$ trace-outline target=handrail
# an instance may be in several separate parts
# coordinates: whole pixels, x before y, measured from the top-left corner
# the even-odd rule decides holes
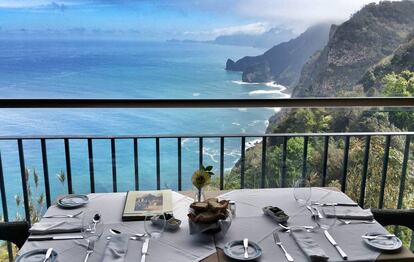
[[[59,139],[69,139],[73,140],[80,139],[132,139],[136,138],[143,139],[147,139],[164,138],[166,139],[173,138],[236,138],[275,137],[315,137],[338,136],[338,137],[349,136],[357,137],[362,136],[401,136],[414,135],[414,132],[408,131],[401,132],[340,132],[336,133],[332,132],[324,133],[285,133],[261,134],[257,133],[245,134],[170,134],[148,135],[133,135],[135,134],[127,135],[20,135],[16,136],[0,135],[0,140],[16,140],[14,139],[31,140],[46,139],[50,140]]]
[[[285,98],[263,99],[98,99],[94,98],[86,99],[17,99],[0,99],[0,108],[255,108],[272,107],[295,108],[307,108],[338,107],[342,108],[353,107],[414,107],[414,97],[323,97],[319,98]]]

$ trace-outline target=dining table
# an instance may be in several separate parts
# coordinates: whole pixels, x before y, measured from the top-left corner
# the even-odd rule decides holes
[[[290,216],[287,225],[306,225],[317,226],[306,206],[298,203],[293,196],[293,188],[278,188],[276,189],[242,189],[226,191],[206,191],[206,198],[213,197],[223,200],[233,200],[236,206],[236,211],[231,221],[231,226],[225,233],[221,232],[214,234],[190,234],[189,222],[187,216],[190,204],[194,202],[192,192],[186,191],[177,192],[172,190],[173,215],[182,221],[180,228],[175,231],[166,230],[158,239],[149,239],[149,252],[145,262],[177,261],[228,262],[235,261],[224,254],[223,249],[228,241],[248,239],[258,244],[262,251],[262,255],[254,261],[287,261],[282,249],[275,244],[273,237],[273,232],[277,232],[283,245],[295,261],[309,261],[307,257],[297,244],[291,233],[284,230],[271,218],[263,214],[262,208],[266,206],[277,206]],[[141,239],[129,240],[125,242],[124,254],[114,259],[107,257],[114,255],[107,251],[112,234],[111,229],[126,235],[145,232],[144,221],[122,221],[122,214],[127,192],[118,193],[96,193],[88,194],[89,201],[86,205],[75,209],[63,209],[55,205],[51,205],[46,212],[44,217],[56,215],[71,214],[82,211],[99,211],[102,217],[103,231],[102,235],[95,244],[88,262],[103,261],[140,261],[142,247],[145,242]],[[346,261],[414,261],[414,254],[404,247],[393,253],[382,252],[367,245],[360,235],[371,232],[388,233],[386,229],[377,222],[370,224],[360,223],[348,224],[337,222],[328,231],[349,257]],[[86,239],[71,239],[65,240],[27,241],[19,251],[19,255],[33,250],[53,248],[58,255],[56,262],[65,262],[84,261],[88,245]],[[337,202],[351,204],[355,202],[342,192],[332,188],[312,187],[310,201],[325,203]],[[316,242],[329,257],[329,261],[345,261],[324,235],[321,229],[316,229],[309,233]],[[82,216],[71,218],[42,218],[38,224],[63,221],[70,223],[82,223]],[[63,235],[78,235],[81,233],[74,232]]]

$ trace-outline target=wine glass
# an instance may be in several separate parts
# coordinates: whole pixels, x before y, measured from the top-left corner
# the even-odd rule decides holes
[[[311,189],[310,182],[306,179],[299,179],[294,182],[294,187],[293,192],[295,200],[302,206],[307,204],[311,197]]]
[[[145,213],[144,228],[147,235],[147,237],[154,238],[160,238],[165,229],[166,225],[166,219],[165,213],[162,213],[157,216],[155,216],[155,218],[153,213]],[[157,221],[152,221],[154,219]]]
[[[315,217],[316,222],[320,228],[324,230],[328,230],[330,228],[334,225],[336,221],[335,214],[335,208],[334,204],[329,206],[319,207],[314,207],[316,210],[317,215]]]
[[[103,219],[101,214],[99,211],[93,210],[95,211],[88,211],[84,212],[83,218],[82,221],[82,229],[83,237],[86,239],[94,238],[97,239],[102,235],[104,228]]]
[[[94,251],[95,242],[100,238],[103,233],[104,227],[102,216],[99,211],[86,211],[83,216],[82,221],[82,234],[84,238],[87,242],[87,247],[86,256],[84,260],[84,262],[88,261],[89,257],[91,256]]]

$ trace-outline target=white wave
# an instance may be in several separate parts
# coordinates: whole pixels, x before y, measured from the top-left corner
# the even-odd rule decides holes
[[[255,120],[253,121],[247,125],[250,126],[254,126],[261,123],[265,125],[266,125],[268,124],[268,120]]]
[[[253,83],[249,82],[237,81],[232,81],[233,83],[241,85],[259,85],[263,83]]]
[[[246,112],[247,110],[247,108],[238,108],[238,111],[242,112]]]
[[[200,93],[193,93],[191,94],[195,97],[200,96]]]
[[[282,85],[278,84],[274,81],[269,82],[265,83],[266,86],[275,88],[279,88],[281,91],[286,90],[286,87]]]
[[[232,122],[232,125],[239,126],[240,126],[240,123],[234,122]]]
[[[271,94],[279,94],[282,92],[279,90],[257,90],[249,92],[249,95],[252,96],[256,95]]]
[[[245,146],[247,150],[249,148],[250,148],[254,146],[262,141],[261,137],[260,139],[250,140],[252,141],[247,141]]]

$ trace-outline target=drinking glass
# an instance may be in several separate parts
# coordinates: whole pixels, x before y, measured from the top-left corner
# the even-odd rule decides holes
[[[334,226],[335,222],[336,222],[335,213],[335,206],[334,205],[330,206],[318,207],[313,207],[316,208],[317,215],[315,217],[316,222],[321,229],[326,230],[327,230],[333,226]],[[331,215],[328,218],[327,214]]]
[[[97,239],[102,235],[104,229],[104,225],[102,216],[100,212],[98,211],[85,211],[82,220],[82,232],[84,239],[88,239],[87,240],[92,238],[96,240]]]
[[[150,213],[145,214],[144,227],[147,237],[154,238],[160,238],[165,229],[166,224],[165,215],[164,213],[160,214],[164,219],[158,219],[157,223],[154,224],[151,220],[153,218],[154,214]]]
[[[300,204],[298,205],[306,205],[310,199],[311,197],[311,189],[310,182],[306,179],[299,179],[295,181],[294,186],[293,192],[295,200]]]

